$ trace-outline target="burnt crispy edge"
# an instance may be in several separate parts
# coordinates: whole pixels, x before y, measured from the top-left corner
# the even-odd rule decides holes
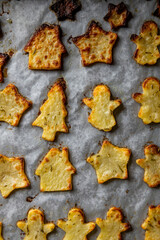
[[[160,209],[160,204],[156,206],[152,205],[150,205],[148,209],[147,217],[143,223],[141,224],[141,228],[145,230],[148,230],[144,228],[143,225],[146,220],[148,220],[149,216],[149,211],[153,209],[157,209],[155,208]]]
[[[160,18],[160,0],[157,0],[157,7],[155,11],[154,10],[153,15],[159,18]]]
[[[144,148],[144,154],[146,155],[147,154],[147,150],[149,150],[152,154],[156,155],[160,155],[160,149],[157,145],[153,144],[151,144],[147,146]]]
[[[32,42],[37,36],[42,31],[46,28],[51,29],[53,29],[57,27],[58,28],[58,32],[57,36],[63,47],[63,53],[66,53],[67,52],[65,47],[61,41],[62,32],[60,26],[57,24],[51,24],[45,23],[41,25],[35,32],[31,37],[27,44],[25,45],[24,50],[26,52],[28,52],[27,49],[30,45],[31,47]]]
[[[75,21],[75,16],[76,12],[80,11],[82,6],[80,0],[76,0],[76,2],[74,2],[75,6],[74,4],[74,9],[71,10],[73,11],[69,13],[71,14],[67,14],[67,10],[64,14],[65,15],[61,15],[61,10],[59,4],[58,6],[59,2],[63,2],[62,0],[58,0],[51,4],[49,8],[52,11],[54,11],[56,15],[58,20],[61,21],[65,21],[63,20],[69,19],[73,21],[74,19]],[[73,2],[75,0],[69,0]]]
[[[126,18],[124,20],[123,24],[121,26],[117,26],[113,24],[111,24],[111,29],[117,29],[121,27],[127,27],[128,23],[129,20],[133,17],[131,12],[129,11],[128,10],[127,6],[122,2],[117,5],[115,5],[111,3],[108,4],[108,13],[104,16],[104,20],[107,21],[108,21],[112,14],[113,9],[114,10],[118,13],[116,14],[120,14],[125,11],[126,11]]]
[[[87,37],[88,38],[92,29],[92,27],[96,27],[97,28],[102,32],[107,35],[109,32],[102,29],[102,26],[101,28],[100,23],[93,20],[92,20],[89,25],[88,29],[87,29],[86,33],[83,34],[76,37],[71,37],[71,39],[75,45],[79,39],[85,37]]]
[[[156,81],[159,85],[159,90],[160,88],[160,82],[158,78],[153,77],[149,77],[147,78],[146,78],[142,84],[142,88],[145,88],[148,82],[154,80],[152,81]]]
[[[6,64],[10,57],[9,56],[7,53],[0,53],[0,57],[2,61],[1,69],[0,70],[0,83],[3,82],[4,78],[3,80],[3,73],[2,72],[4,64]]]

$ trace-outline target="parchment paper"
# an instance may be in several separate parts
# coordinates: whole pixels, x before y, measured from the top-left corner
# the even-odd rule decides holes
[[[90,67],[82,67],[80,54],[75,45],[66,42],[70,35],[77,36],[86,32],[87,24],[93,19],[100,22],[104,30],[110,30],[110,25],[102,19],[108,11],[108,2],[117,3],[121,1],[87,0],[81,0],[83,9],[76,14],[76,22],[66,21],[60,23],[63,33],[62,40],[68,52],[68,56],[64,57],[64,69],[60,71],[34,71],[28,69],[28,55],[24,55],[23,48],[37,27],[46,22],[53,23],[58,23],[55,14],[49,10],[50,0],[22,0],[18,1],[14,0],[4,4],[9,14],[4,13],[0,18],[4,35],[0,44],[0,51],[4,52],[10,48],[17,49],[7,65],[8,71],[8,76],[0,86],[1,90],[10,83],[14,83],[18,88],[21,94],[33,101],[33,106],[22,118],[19,127],[12,127],[5,123],[1,123],[0,130],[0,153],[9,156],[24,156],[26,173],[31,183],[31,188],[14,191],[6,200],[0,194],[0,219],[3,223],[3,233],[4,239],[22,239],[21,231],[16,226],[17,221],[26,217],[28,210],[32,207],[39,207],[45,211],[46,220],[56,222],[60,218],[67,218],[68,210],[76,205],[83,209],[86,217],[86,221],[95,221],[96,217],[105,218],[107,210],[112,206],[121,207],[125,216],[132,226],[133,230],[122,235],[125,240],[136,239],[144,239],[144,232],[140,226],[146,217],[149,205],[159,205],[160,188],[151,189],[143,181],[143,170],[135,163],[136,159],[144,157],[143,149],[145,144],[150,141],[160,146],[159,124],[144,125],[141,119],[137,117],[140,106],[131,97],[132,93],[142,91],[141,84],[146,77],[153,76],[160,79],[159,71],[160,61],[155,66],[139,66],[132,57],[136,47],[130,40],[130,35],[134,33],[139,34],[142,24],[147,20],[154,20],[159,26],[160,20],[152,14],[156,7],[156,1],[136,0],[125,1],[133,15],[128,27],[119,29],[117,33],[119,38],[113,50],[113,64],[109,65],[101,63],[95,64]],[[67,123],[71,126],[68,134],[60,133],[53,143],[41,139],[42,132],[41,128],[30,126],[36,117],[43,100],[47,98],[48,89],[58,78],[63,76],[68,84],[66,92],[68,101],[67,109],[68,113]],[[34,175],[35,170],[41,160],[51,147],[58,147],[61,146],[69,146],[70,160],[77,170],[77,174],[73,178],[73,191],[62,192],[40,193],[39,186],[39,177]],[[100,148],[99,142],[103,141],[104,137],[109,139],[112,143],[121,147],[131,148],[132,154],[128,169],[130,177],[126,180],[113,180],[103,184],[98,184],[95,172],[91,165],[86,162],[86,158],[92,153],[96,153]],[[89,109],[80,103],[84,95],[91,96],[94,85],[103,83],[108,85],[114,97],[122,98],[123,108],[116,112],[117,127],[109,133],[105,133],[94,128],[87,121]],[[57,227],[54,232],[47,239],[62,239],[65,233]],[[100,230],[97,226],[88,239],[96,239]],[[38,194],[31,202],[26,201],[27,196],[33,197]]]

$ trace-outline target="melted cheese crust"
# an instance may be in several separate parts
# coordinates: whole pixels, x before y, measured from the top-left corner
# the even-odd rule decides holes
[[[104,85],[99,85],[97,86],[96,86],[93,92],[93,98],[84,98],[83,101],[86,105],[92,109],[91,113],[88,118],[88,123],[89,121],[92,125],[100,130],[109,131],[111,131],[113,127],[114,125],[115,127],[116,123],[115,119],[113,115],[113,111],[121,104],[121,100],[120,99],[114,100],[110,100],[110,95],[111,95],[110,91],[108,87]]]
[[[160,183],[160,152],[159,147],[153,144],[144,148],[144,152],[146,157],[145,159],[137,159],[136,163],[143,168],[144,168],[145,172],[144,173],[144,180],[149,186],[150,187],[155,187],[159,185]]]
[[[58,220],[57,225],[66,232],[65,236],[64,236],[63,240],[69,240],[73,239],[80,240],[87,240],[87,237],[86,237],[95,227],[95,223],[91,222],[87,223],[84,223],[84,215],[82,210],[78,208],[72,208],[69,212],[68,216],[68,220],[66,221],[62,220]]]
[[[20,188],[24,188],[30,185],[30,183],[27,177],[24,172],[24,159],[20,158],[9,158],[5,156],[1,155],[0,156],[0,189],[1,193],[4,198],[8,197],[13,190]]]
[[[25,220],[19,221],[17,223],[17,227],[21,229],[25,234],[24,240],[44,240],[48,239],[46,237],[48,233],[52,232],[55,227],[54,223],[51,222],[49,223],[44,224],[44,216],[43,212],[37,209],[30,209],[28,213],[28,221],[26,222]]]
[[[60,81],[57,81],[48,93],[48,98],[45,102],[40,108],[40,114],[32,124],[33,126],[37,126],[43,128],[43,131],[42,138],[48,141],[54,141],[56,133],[57,132],[68,132],[68,130],[67,126],[65,122],[65,118],[67,115],[67,111],[65,107],[66,98]]]
[[[147,65],[151,65],[155,64],[160,57],[160,54],[158,49],[157,46],[160,45],[160,36],[156,34],[158,34],[158,28],[156,23],[152,21],[148,21],[143,24],[140,34],[138,36],[134,34],[131,37],[131,41],[132,41],[137,45],[137,49],[134,55],[134,60],[135,58],[136,62],[142,65],[149,64]]]
[[[24,48],[24,52],[29,52],[29,69],[40,69],[49,70],[60,69],[62,64],[61,62],[61,58],[63,53],[66,53],[66,50],[63,44],[61,43],[60,38],[60,27],[57,25],[51,25],[43,24],[40,28],[33,36],[31,39]]]
[[[130,149],[124,148],[120,148],[113,145],[109,142],[110,141],[105,140],[102,145],[101,150],[96,154],[91,156],[86,160],[95,168],[97,176],[98,182],[99,183],[103,183],[109,180],[109,179],[116,178],[124,179],[128,178],[127,166],[131,153]]]
[[[158,123],[160,122],[160,84],[158,79],[151,77],[144,80],[142,87],[143,87],[143,94],[137,93],[133,94],[133,99],[137,102],[141,104],[141,106],[140,110],[138,114],[138,117],[142,119],[145,124],[150,124],[151,122]]]
[[[121,238],[121,232],[123,232],[129,229],[130,227],[128,223],[124,223],[122,222],[123,218],[123,216],[120,209],[115,207],[111,207],[107,213],[107,217],[106,220],[100,219],[102,218],[97,218],[96,221],[97,225],[101,228],[101,231],[98,237],[97,236],[97,240],[109,240],[113,239],[116,240],[120,240]]]
[[[19,123],[21,117],[24,112],[27,109],[32,105],[32,102],[27,100],[21,95],[19,94],[18,90],[13,84],[9,84],[3,91],[0,91],[0,121],[3,121],[8,123],[13,126],[17,126]]]
[[[69,161],[68,150],[68,148],[63,148],[61,152],[59,149],[53,148],[47,153],[47,154],[43,160],[38,167],[35,173],[41,178],[40,185],[40,190],[43,191],[60,191],[71,190],[72,188],[72,180],[71,175],[75,173],[76,171],[75,169]]]
[[[97,23],[93,22],[92,22],[89,27],[88,31],[83,35],[73,38],[72,39],[73,43],[78,47],[82,58],[82,62],[83,66],[86,66],[94,63],[97,62],[112,63],[112,50],[113,46],[115,43],[117,38],[117,34],[112,32],[107,32],[100,28]]]
[[[146,230],[145,236],[145,240],[159,240],[160,238],[160,205],[156,206],[158,207],[150,206],[149,209],[148,216],[147,218],[142,225],[142,227],[145,231]]]

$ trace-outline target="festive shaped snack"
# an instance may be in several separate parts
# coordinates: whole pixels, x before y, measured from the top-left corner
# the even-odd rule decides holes
[[[87,240],[87,237],[86,237],[95,227],[95,223],[91,222],[87,223],[84,223],[84,214],[82,210],[78,208],[73,208],[69,211],[68,216],[68,220],[66,221],[62,220],[58,220],[57,225],[66,232],[65,237],[64,236],[63,240],[69,240],[73,239],[78,240]]]
[[[146,230],[145,236],[145,240],[159,240],[160,238],[160,205],[156,206],[158,207],[152,206],[150,206],[149,209],[148,216],[146,220],[144,222],[141,227],[145,230]]]
[[[66,97],[64,92],[66,85],[66,84],[63,78],[57,80],[48,93],[48,98],[40,108],[40,114],[32,124],[33,126],[37,126],[43,128],[43,131],[42,138],[48,141],[54,141],[56,133],[57,132],[68,132],[68,130],[67,126],[65,122],[65,118],[67,114],[67,111],[65,107],[66,101]]]
[[[79,11],[81,8],[81,4],[80,0],[55,0],[53,4],[50,7],[51,10],[54,11],[57,16],[58,20],[61,21],[68,19],[73,20],[75,20],[75,13]]]
[[[115,239],[120,240],[121,238],[121,232],[123,232],[129,229],[130,227],[131,226],[127,223],[123,223],[123,215],[120,208],[112,207],[112,209],[111,207],[107,213],[107,217],[106,220],[100,219],[102,218],[97,218],[96,221],[97,225],[101,228],[101,231],[98,237],[97,236],[97,240],[110,240]]]
[[[41,162],[36,170],[35,174],[39,176],[40,176],[41,180],[40,181],[40,190],[43,191],[59,191],[72,190],[72,176],[76,171],[76,170],[72,165],[69,160],[68,152],[68,148],[64,147],[61,152],[60,150],[56,148],[52,148],[47,154],[44,158],[42,162]]]
[[[9,55],[8,54],[0,53],[0,83],[3,82],[3,75],[2,71],[4,66],[8,60],[9,59]]]
[[[104,20],[108,21],[110,23],[111,29],[116,29],[120,27],[124,27],[127,26],[128,22],[131,18],[132,16],[131,12],[129,12],[126,6],[126,5],[122,2],[117,5],[115,5],[111,3],[108,4],[108,12],[106,16],[105,15]]]
[[[15,157],[13,158],[9,158],[5,156],[0,154],[0,189],[1,193],[4,198],[7,198],[13,190],[20,188],[25,188],[29,186],[30,184],[30,183],[27,177],[24,172],[24,158]]]
[[[150,145],[149,145],[144,148],[144,152],[146,157],[145,159],[139,159],[135,162],[141,167],[144,168],[144,180],[149,186],[150,187],[155,187],[159,185],[160,183],[160,151],[159,147],[153,144],[152,144]]]
[[[54,230],[55,226],[53,222],[48,223],[44,223],[44,213],[38,209],[30,209],[28,213],[28,220],[24,220],[20,221],[17,222],[17,227],[21,229],[25,234],[24,240],[46,240],[47,238],[47,234],[48,234]]]
[[[157,123],[159,123],[160,121],[160,83],[158,79],[153,77],[150,77],[145,79],[142,85],[143,90],[143,94],[139,93],[136,93],[132,95],[133,99],[137,102],[141,104],[141,106],[140,110],[138,114],[138,117],[142,119],[145,124],[148,124],[152,122]]]
[[[121,100],[120,99],[114,100],[110,100],[111,93],[110,92],[109,88],[105,85],[102,84],[95,87],[93,93],[93,98],[84,98],[83,101],[88,107],[92,109],[91,113],[88,118],[88,123],[89,121],[92,125],[100,130],[109,131],[111,131],[113,127],[114,125],[115,127],[116,123],[115,119],[113,115],[113,111],[121,104]]]
[[[154,11],[153,15],[159,17],[160,19],[160,0],[157,0],[157,9]]]
[[[15,85],[11,84],[10,84],[2,91],[1,89],[0,94],[0,121],[3,121],[8,123],[13,126],[17,126],[18,125],[23,113],[32,105],[32,102],[23,97],[18,91],[18,90]]]
[[[95,168],[97,176],[98,182],[99,183],[103,183],[109,180],[114,178],[127,179],[128,177],[127,166],[131,153],[130,149],[124,148],[120,148],[111,144],[108,140],[104,140],[100,151],[96,154],[89,157],[88,156],[87,162],[88,162]]]
[[[137,45],[137,49],[134,54],[134,58],[136,62],[142,65],[149,64],[147,65],[151,65],[155,64],[160,57],[160,53],[159,52],[158,47],[160,44],[160,35],[158,35],[158,28],[157,24],[153,21],[148,21],[143,24],[140,34],[139,35],[133,34],[131,36],[131,41],[132,41]]]
[[[2,222],[0,222],[0,240],[3,240],[2,233]]]
[[[62,54],[66,53],[66,50],[60,39],[61,37],[60,25],[50,24],[43,24],[35,33],[24,48],[25,52],[29,53],[29,66],[28,64],[29,69],[49,70],[60,69],[61,69],[62,65],[62,60],[61,62]]]
[[[82,62],[83,66],[86,66],[97,62],[112,63],[112,49],[115,43],[117,38],[117,34],[112,32],[107,32],[102,29],[99,25],[100,24],[93,21],[92,21],[86,33],[80,36],[79,36],[72,38],[73,43],[74,43],[79,50],[82,58]]]

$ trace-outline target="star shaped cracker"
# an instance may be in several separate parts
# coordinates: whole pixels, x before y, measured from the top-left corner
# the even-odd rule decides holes
[[[74,43],[79,50],[82,58],[82,62],[83,66],[86,66],[97,62],[101,62],[108,63],[108,64],[112,63],[112,49],[115,43],[117,38],[117,34],[112,32],[107,32],[102,29],[99,25],[100,24],[93,21],[90,24],[88,29],[86,33],[80,36],[79,36],[72,38],[73,43]]]
[[[0,154],[0,190],[3,197],[6,198],[10,195],[10,193],[16,189],[29,187],[30,183],[25,173],[24,172],[24,159],[22,158],[17,157],[9,158],[5,156]]]
[[[18,91],[18,90],[15,85],[11,84],[10,84],[2,91],[1,89],[0,94],[0,121],[3,121],[8,123],[13,126],[17,126],[23,114],[32,104],[32,102],[23,97]]]
[[[140,110],[138,114],[138,117],[142,119],[145,124],[150,124],[151,122],[158,123],[160,122],[160,83],[158,79],[153,77],[150,77],[145,79],[142,85],[143,90],[143,94],[139,93],[136,93],[132,95],[133,99],[137,102],[141,104],[141,106]]]
[[[149,186],[150,187],[155,187],[159,185],[160,183],[160,151],[159,147],[153,144],[149,145],[144,148],[145,157],[147,158],[143,159],[139,159],[135,162],[141,167],[144,168],[144,180]]]
[[[152,206],[150,206],[149,209],[148,216],[144,222],[141,227],[145,230],[146,230],[145,235],[145,240],[159,240],[160,238],[160,205],[156,206],[158,207]]]
[[[99,235],[96,240],[108,240],[115,239],[120,240],[121,238],[121,233],[128,230],[130,227],[131,226],[127,223],[123,223],[123,215],[120,208],[112,207],[112,209],[111,207],[107,213],[107,215],[106,220],[100,219],[102,218],[97,218],[96,221],[97,225],[101,228],[101,231]]]
[[[35,174],[39,176],[40,176],[40,190],[43,191],[61,191],[72,190],[72,176],[76,171],[76,170],[72,165],[69,160],[68,152],[68,148],[64,147],[61,152],[60,150],[56,148],[52,148],[47,154],[37,168]]]
[[[54,227],[55,229],[55,225],[53,222],[45,223],[44,222],[44,213],[38,209],[30,209],[28,213],[28,220],[24,220],[20,221],[17,222],[17,227],[19,228],[26,234],[24,239],[29,240],[46,240],[47,238],[47,234],[48,234],[53,231]]]
[[[160,57],[160,53],[159,52],[158,47],[160,44],[160,35],[158,35],[158,28],[157,24],[153,21],[146,21],[143,25],[140,32],[139,36],[135,34],[132,34],[131,37],[131,41],[132,41],[137,45],[137,49],[134,54],[134,58],[136,62],[142,65],[146,65],[145,64],[151,65],[155,64]]]
[[[79,11],[81,8],[81,4],[80,0],[56,0],[50,7],[51,10],[54,11],[57,16],[58,20],[61,21],[68,19],[73,20],[75,20],[75,13]]]
[[[69,211],[68,216],[68,220],[66,221],[60,219],[59,221],[58,219],[57,225],[66,232],[64,239],[67,240],[75,239],[78,240],[87,240],[87,238],[86,236],[95,228],[95,224],[94,222],[84,223],[84,214],[82,210],[78,208],[73,208]]]
[[[128,23],[128,22],[131,18],[132,16],[131,12],[129,12],[126,5],[122,2],[117,5],[116,5],[109,3],[108,6],[108,12],[106,16],[105,15],[104,20],[108,21],[110,23],[111,29],[116,29],[120,27],[126,27]]]
[[[100,130],[109,131],[111,131],[114,125],[115,127],[116,123],[115,119],[113,115],[113,111],[121,104],[121,100],[120,99],[114,100],[110,100],[111,93],[109,89],[106,85],[105,85],[102,84],[95,87],[93,93],[93,98],[84,98],[83,101],[88,107],[92,109],[91,113],[88,118],[88,123],[89,121],[92,125]]]
[[[0,53],[0,83],[3,82],[3,72],[2,71],[4,66],[8,60],[9,59],[9,55],[8,54]]]
[[[88,162],[95,168],[97,176],[98,183],[103,183],[109,180],[114,178],[127,179],[128,177],[127,166],[131,153],[130,149],[124,148],[120,148],[111,144],[108,140],[104,140],[102,146],[100,150],[97,154],[89,156],[86,162]]]
[[[3,240],[2,233],[2,222],[0,222],[0,240]]]
[[[40,114],[32,124],[33,126],[37,126],[43,128],[43,131],[42,138],[48,141],[54,141],[56,133],[57,132],[68,132],[68,130],[67,126],[65,122],[65,118],[67,115],[67,111],[65,107],[66,101],[66,97],[64,91],[66,87],[66,84],[63,78],[57,80],[48,93],[48,98],[40,108]]]
[[[29,69],[48,70],[61,69],[62,65],[62,60],[61,62],[62,54],[66,53],[66,50],[60,39],[61,37],[61,32],[60,27],[59,25],[51,24],[43,24],[35,33],[24,48],[25,52],[29,53],[29,66],[28,64]]]
[[[160,19],[160,0],[157,0],[157,7],[153,14],[155,16],[159,17]]]

